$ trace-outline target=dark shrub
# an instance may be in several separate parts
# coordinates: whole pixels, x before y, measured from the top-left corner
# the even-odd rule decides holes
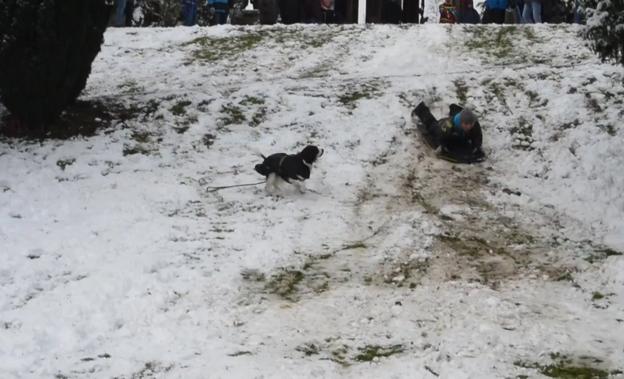
[[[31,130],[43,131],[46,124],[52,123],[68,105],[72,104],[85,86],[91,70],[92,62],[100,50],[111,9],[106,0],[0,0],[0,94],[2,102],[22,127],[27,127]]]
[[[624,65],[624,0],[589,0],[586,2],[587,10],[587,27],[585,33],[587,38],[591,41],[592,47],[600,56],[604,60],[612,60]]]

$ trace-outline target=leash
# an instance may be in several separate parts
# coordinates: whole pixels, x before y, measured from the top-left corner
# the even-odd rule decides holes
[[[254,186],[262,184],[266,183],[264,182],[266,181],[261,181],[261,182],[232,185],[227,186],[211,187],[207,187],[206,191],[209,192],[215,192],[224,189],[234,188],[241,187]]]
[[[249,183],[233,185],[224,186],[212,187],[207,187],[206,191],[210,193],[211,192],[215,192],[224,189],[243,187],[254,186],[266,183],[266,181],[259,181],[261,182],[253,183]],[[278,166],[278,171],[280,170],[283,163],[287,155],[284,155],[280,160]]]

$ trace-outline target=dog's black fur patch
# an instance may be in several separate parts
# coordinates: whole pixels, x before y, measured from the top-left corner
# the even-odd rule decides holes
[[[323,150],[315,146],[309,145],[303,149],[300,153],[292,155],[281,153],[273,154],[267,157],[263,156],[264,162],[255,166],[255,170],[260,174],[268,177],[272,172],[285,181],[291,184],[291,180],[303,181],[310,178],[311,169],[311,165],[323,154]]]

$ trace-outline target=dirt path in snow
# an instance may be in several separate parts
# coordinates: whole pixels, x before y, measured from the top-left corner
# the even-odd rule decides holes
[[[358,193],[350,221],[353,232],[341,247],[327,247],[324,252],[308,254],[302,265],[273,274],[274,282],[268,286],[268,291],[294,301],[313,296],[340,285],[371,285],[414,288],[422,283],[433,284],[448,281],[477,282],[495,289],[511,281],[525,279],[574,282],[573,273],[588,267],[588,262],[606,258],[608,252],[589,241],[576,242],[568,240],[561,228],[561,215],[550,207],[532,208],[515,204],[513,198],[524,196],[519,192],[504,188],[489,179],[491,164],[459,165],[439,160],[421,140],[414,125],[407,122],[397,128],[397,135],[389,141],[385,152],[364,164],[367,168],[365,180],[354,189]],[[494,204],[487,196],[501,191],[509,195],[510,203]],[[388,235],[402,232],[404,242],[387,244]],[[247,278],[257,279],[257,273],[244,273]]]

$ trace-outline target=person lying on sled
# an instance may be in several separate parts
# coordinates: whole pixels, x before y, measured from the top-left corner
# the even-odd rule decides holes
[[[422,101],[412,113],[418,117],[425,127],[431,138],[430,140],[433,148],[439,153],[445,151],[461,152],[464,154],[468,153],[477,156],[484,156],[481,149],[482,143],[482,131],[476,115],[468,108],[464,108],[456,104],[452,104],[449,109],[449,117],[438,120],[432,115],[428,107]]]

